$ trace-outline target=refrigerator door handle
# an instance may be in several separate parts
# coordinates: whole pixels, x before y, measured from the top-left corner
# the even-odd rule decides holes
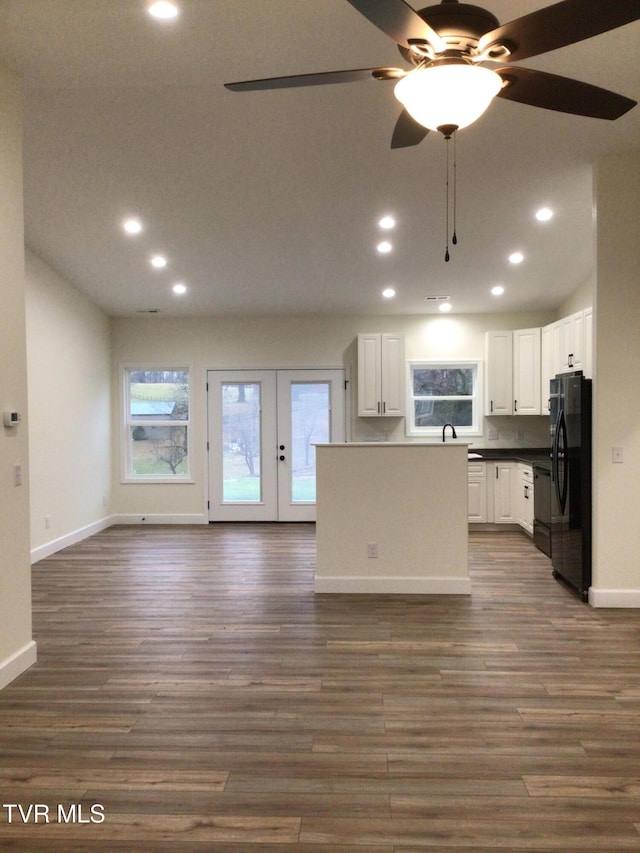
[[[567,443],[567,431],[564,410],[561,410],[558,418],[558,429],[557,450],[556,454],[557,462],[557,472],[558,476],[556,485],[561,512],[565,515],[568,486],[568,471],[566,455]],[[562,457],[562,476],[560,476],[560,460]]]

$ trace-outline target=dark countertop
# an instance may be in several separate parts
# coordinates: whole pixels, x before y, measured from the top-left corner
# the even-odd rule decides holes
[[[477,453],[481,458],[474,461],[502,461],[500,460],[521,462],[527,464],[536,465],[551,469],[550,448],[477,448],[470,446],[470,452]]]

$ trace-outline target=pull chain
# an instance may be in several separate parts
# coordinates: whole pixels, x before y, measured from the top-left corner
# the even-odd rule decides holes
[[[449,144],[450,136],[445,136],[446,146],[446,179],[445,183],[446,193],[446,206],[445,226],[446,230],[445,241],[446,246],[445,249],[445,262],[449,262],[450,258],[449,247],[449,181]]]
[[[457,194],[457,153],[456,149],[457,143],[457,135],[455,132],[453,135],[453,230],[452,241],[453,245],[457,245],[456,222]]]
[[[446,215],[445,262],[449,262],[450,258],[449,245],[449,216],[451,204],[450,199],[449,182],[451,169],[450,166],[450,154],[449,143],[453,135],[453,200],[452,204],[453,220],[453,230],[451,240],[452,245],[457,245],[456,219],[457,207],[457,169],[456,134],[457,126],[453,125],[444,125],[438,128],[442,133],[447,144],[446,153]]]

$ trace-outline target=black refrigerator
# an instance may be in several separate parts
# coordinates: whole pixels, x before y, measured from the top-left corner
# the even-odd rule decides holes
[[[557,375],[550,383],[550,402],[552,475],[551,490],[551,549],[553,576],[571,586],[586,602],[591,579],[592,461],[592,382],[579,371]]]

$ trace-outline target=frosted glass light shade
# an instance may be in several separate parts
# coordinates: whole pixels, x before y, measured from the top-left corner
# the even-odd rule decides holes
[[[463,128],[474,122],[483,114],[502,87],[502,80],[498,74],[485,67],[462,64],[442,64],[413,70],[396,84],[394,94],[413,118],[420,124],[432,130],[448,125]]]

